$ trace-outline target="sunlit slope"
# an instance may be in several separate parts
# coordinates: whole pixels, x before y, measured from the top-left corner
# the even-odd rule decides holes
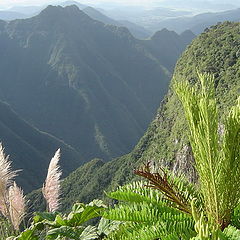
[[[163,100],[156,116],[145,134],[131,153],[107,163],[103,164],[99,160],[99,167],[95,169],[96,160],[93,161],[78,169],[63,181],[63,206],[66,210],[74,201],[90,201],[91,199],[104,196],[104,192],[116,187],[119,184],[123,184],[129,181],[133,178],[133,169],[143,162],[150,160],[159,160],[164,165],[174,169],[176,171],[182,171],[191,174],[190,164],[192,160],[191,152],[187,138],[187,129],[181,106],[176,96],[171,89]],[[219,103],[219,108],[222,115],[226,113],[229,107],[233,105],[240,94],[240,55],[239,51],[240,45],[239,31],[240,27],[240,23],[224,23],[224,24],[213,27],[208,31],[199,36],[187,49],[179,60],[175,69],[174,78],[177,81],[184,79],[194,82],[196,78],[196,70],[213,73],[215,77],[217,98]],[[83,184],[85,177],[91,176],[89,180]],[[78,177],[83,180],[77,181]]]

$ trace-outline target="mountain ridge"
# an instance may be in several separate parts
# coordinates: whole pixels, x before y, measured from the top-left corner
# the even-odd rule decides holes
[[[114,190],[118,185],[122,185],[134,179],[133,170],[143,163],[150,160],[159,161],[162,165],[172,169],[177,172],[181,171],[192,178],[194,170],[190,167],[193,163],[193,159],[190,146],[187,137],[187,128],[186,123],[181,105],[172,89],[171,88],[162,102],[155,118],[150,125],[147,131],[135,147],[131,153],[115,159],[107,163],[102,164],[101,160],[95,160],[79,168],[68,176],[62,183],[63,197],[62,209],[66,211],[75,200],[89,202],[94,198],[105,198],[104,192]],[[196,38],[183,54],[176,66],[173,78],[173,81],[182,79],[190,81],[194,81],[197,75],[196,68],[200,71],[213,73],[215,77],[217,98],[222,117],[235,102],[239,94],[240,85],[238,80],[240,76],[240,61],[238,51],[240,44],[238,36],[240,23],[233,23],[227,22],[213,27]],[[78,189],[78,185],[82,186],[82,180],[77,181],[78,175],[84,180],[84,172],[89,180],[86,184],[83,189]],[[35,192],[28,196],[32,199],[37,197],[39,193]],[[97,170],[93,167],[97,164],[100,166]],[[219,45],[220,41],[224,42],[224,45]]]
[[[168,45],[177,50],[168,53],[169,63],[163,65],[166,54],[164,48],[157,51],[159,47],[158,41],[153,44],[151,39],[147,40],[139,40],[134,38],[126,28],[104,24],[91,18],[75,6],[63,8],[61,7],[49,6],[38,15],[32,18],[7,22],[0,21],[0,42],[1,46],[0,71],[2,75],[0,82],[0,99],[10,104],[12,109],[22,118],[41,131],[46,132],[72,146],[81,156],[84,162],[94,158],[100,158],[105,161],[129,152],[144,132],[155,113],[160,101],[167,90],[172,70],[171,66],[187,44],[186,40],[182,42],[169,41]],[[159,53],[154,55],[153,52]]]

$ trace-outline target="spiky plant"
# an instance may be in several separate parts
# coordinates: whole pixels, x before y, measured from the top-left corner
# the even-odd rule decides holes
[[[58,149],[53,157],[50,162],[46,179],[44,184],[42,190],[43,195],[46,200],[47,204],[47,210],[51,212],[52,212],[56,211],[59,207],[60,203],[59,199],[60,197],[60,178],[62,174],[62,170],[61,172],[60,167],[58,164],[60,159],[60,149]]]
[[[189,139],[192,147],[195,160],[195,167],[198,173],[201,192],[204,199],[205,212],[208,220],[217,228],[223,229],[229,225],[231,221],[231,215],[239,203],[240,197],[240,112],[240,96],[237,102],[237,105],[233,107],[224,121],[224,130],[222,136],[218,130],[220,125],[219,120],[219,114],[215,97],[214,76],[207,74],[198,74],[199,78],[199,84],[192,86],[187,82],[179,82],[175,84],[175,90],[179,98],[182,103],[189,128]]]
[[[223,133],[219,133],[219,115],[215,97],[214,80],[213,76],[208,74],[198,74],[199,82],[193,85],[186,81],[174,83],[174,88],[179,98],[182,103],[189,128],[189,138],[193,151],[194,157],[196,162],[195,166],[199,179],[199,184],[193,185],[187,182],[182,178],[175,177],[166,170],[152,171],[149,163],[135,172],[136,174],[145,178],[149,181],[146,184],[136,183],[120,188],[115,192],[108,194],[111,198],[119,200],[119,204],[104,214],[105,218],[122,221],[123,223],[117,232],[107,239],[125,240],[123,239],[154,240],[158,239],[165,240],[186,240],[191,239],[202,240],[239,239],[240,231],[236,228],[240,227],[240,154],[240,97],[237,102],[237,105],[232,108],[223,123],[224,129]]]

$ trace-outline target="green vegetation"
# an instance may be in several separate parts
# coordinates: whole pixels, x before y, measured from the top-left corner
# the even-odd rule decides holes
[[[144,240],[163,239],[192,239],[207,240],[236,239],[240,235],[240,231],[235,228],[240,226],[234,221],[240,218],[238,211],[240,202],[240,188],[239,184],[240,172],[240,96],[236,105],[232,107],[228,115],[224,117],[224,130],[219,132],[219,126],[223,123],[219,121],[219,113],[215,96],[214,80],[213,76],[206,74],[199,74],[199,79],[194,86],[186,80],[182,82],[175,82],[174,88],[182,103],[189,128],[189,137],[193,152],[199,184],[192,184],[182,178],[171,175],[160,167],[151,168],[151,164],[149,163],[135,172],[136,174],[149,180],[149,183],[137,183],[122,187],[115,192],[108,194],[111,198],[116,199],[122,203],[105,213],[104,217],[111,219],[125,222],[125,225],[116,233],[112,239],[140,239]],[[235,233],[235,237],[230,237],[231,228]],[[147,187],[152,189],[144,189]],[[233,224],[236,226],[229,226]]]
[[[194,83],[187,81],[178,81],[174,82],[174,88],[182,104],[189,129],[189,137],[195,160],[195,166],[198,177],[198,183],[191,183],[182,175],[178,176],[162,168],[159,162],[148,163],[133,172],[137,175],[143,177],[149,181],[132,183],[119,188],[114,192],[109,193],[108,196],[119,201],[113,207],[105,208],[100,200],[95,200],[88,205],[76,203],[69,215],[57,213],[38,213],[33,219],[32,225],[18,236],[9,238],[17,240],[64,239],[80,239],[85,240],[89,239],[122,240],[158,240],[237,240],[240,235],[239,223],[240,217],[239,213],[240,203],[240,147],[240,96],[227,115],[220,120],[215,94],[214,77],[208,74],[198,74],[199,80]],[[50,163],[45,185],[43,189],[44,196],[48,204],[56,203],[60,193],[55,194],[52,186],[59,186],[59,177],[61,173],[57,164],[59,160],[59,152],[58,150]],[[91,226],[81,226],[86,222],[102,215],[104,219],[100,221],[99,228]],[[104,229],[102,225],[105,218],[115,222],[104,222],[108,225]],[[51,190],[47,199],[46,190]],[[221,124],[223,129],[219,131]]]
[[[18,237],[11,237],[7,240],[27,240],[50,239],[67,239],[84,240],[97,239],[99,235],[97,230],[99,230],[94,226],[84,226],[84,222],[85,223],[92,219],[100,216],[103,211],[105,207],[100,200],[94,200],[94,201],[86,205],[85,204],[77,203],[72,207],[72,211],[66,216],[65,216],[60,213],[56,212],[52,213],[44,212],[40,213],[36,213],[33,219],[32,225],[27,229],[21,233]]]
[[[131,153],[122,157],[114,159],[110,163],[101,164],[97,170],[91,167],[95,162],[88,163],[89,171],[87,169],[79,168],[63,181],[64,186],[68,186],[66,192],[63,187],[63,205],[66,210],[73,202],[77,200],[84,201],[91,201],[91,199],[104,197],[104,191],[110,191],[115,189],[119,185],[130,182],[134,177],[132,170],[137,167],[142,163],[151,160],[156,161],[160,161],[163,165],[192,176],[192,171],[191,164],[192,156],[187,135],[187,125],[183,113],[183,109],[175,93],[170,89],[162,103],[155,118],[144,135]],[[219,113],[220,117],[225,116],[229,108],[234,105],[239,95],[240,83],[240,67],[239,48],[240,44],[239,33],[239,23],[231,23],[227,22],[213,27],[208,31],[204,33],[194,40],[181,57],[177,64],[173,78],[177,81],[182,80],[186,80],[192,82],[196,82],[197,77],[196,68],[201,72],[209,72],[213,74],[215,79],[216,96],[219,107]],[[83,186],[85,173],[86,171],[86,176],[92,176],[86,184],[83,191],[78,186]],[[76,196],[74,199],[69,196]],[[78,182],[79,175],[81,176]]]

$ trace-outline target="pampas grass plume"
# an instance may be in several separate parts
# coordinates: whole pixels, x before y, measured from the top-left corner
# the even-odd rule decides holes
[[[44,184],[42,190],[44,198],[46,199],[48,211],[50,212],[54,212],[55,211],[59,208],[60,202],[60,178],[62,174],[62,171],[60,170],[60,166],[58,165],[60,157],[60,150],[59,148],[56,152],[49,165],[47,176]]]
[[[13,171],[11,167],[11,161],[9,161],[9,156],[6,156],[4,152],[4,149],[1,142],[0,145],[0,211],[4,216],[8,216],[9,215],[8,210],[8,188],[12,183],[13,179],[17,174],[18,171]]]
[[[21,188],[20,189],[14,181],[14,183],[11,187],[10,185],[8,197],[9,197],[9,206],[10,218],[13,226],[15,230],[19,230],[19,227],[25,215],[25,209],[26,205],[25,201],[25,197]]]

